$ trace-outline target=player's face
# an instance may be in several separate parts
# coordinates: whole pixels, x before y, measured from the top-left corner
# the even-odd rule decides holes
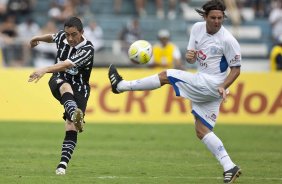
[[[222,11],[218,10],[211,10],[207,16],[205,16],[207,31],[210,34],[214,34],[219,31],[224,20],[224,15]]]
[[[70,46],[74,47],[79,44],[79,43],[83,41],[83,36],[82,38],[83,31],[79,32],[81,31],[78,31],[76,27],[65,27],[64,29],[66,36],[66,38]]]

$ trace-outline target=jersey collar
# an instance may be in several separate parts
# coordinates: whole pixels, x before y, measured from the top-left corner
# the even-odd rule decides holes
[[[74,47],[76,49],[78,49],[86,44],[87,42],[86,38],[82,35],[83,39],[83,41],[79,43],[79,44]],[[69,45],[67,41],[67,39],[64,39],[63,41],[64,43]]]

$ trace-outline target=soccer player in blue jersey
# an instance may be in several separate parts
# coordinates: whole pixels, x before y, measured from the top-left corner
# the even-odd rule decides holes
[[[157,74],[141,79],[130,81],[123,80],[123,79],[112,64],[109,69],[109,78],[112,87],[112,91],[117,94],[126,91],[151,90],[157,89],[166,84],[172,85],[175,91],[176,95],[191,100],[192,104],[192,113],[195,118],[195,129],[197,137],[202,141],[223,167],[224,183],[232,183],[241,173],[241,169],[232,161],[225,148],[221,140],[217,137],[213,131],[219,111],[220,105],[225,99],[228,92],[228,88],[237,78],[240,74],[241,58],[241,54],[240,47],[237,41],[231,34],[222,24],[224,20],[226,7],[221,0],[211,0],[204,4],[201,9],[195,9],[204,19],[204,21],[195,23],[192,28],[186,54],[185,56],[188,63],[197,63],[198,72],[194,74],[185,71],[173,69],[169,69]]]

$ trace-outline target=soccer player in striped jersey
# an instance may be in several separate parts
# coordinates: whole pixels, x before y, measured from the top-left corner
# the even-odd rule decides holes
[[[82,132],[84,123],[84,115],[90,93],[89,79],[92,71],[94,56],[94,48],[91,42],[86,39],[83,35],[83,26],[81,20],[76,17],[72,17],[64,22],[64,29],[54,34],[49,34],[33,37],[30,42],[32,48],[43,42],[52,43],[56,43],[57,49],[57,55],[54,65],[37,69],[29,76],[29,82],[35,81],[36,82],[47,73],[53,73],[49,81],[49,86],[53,95],[63,106],[65,110],[63,117],[65,121],[65,137],[62,146],[61,158],[56,170],[56,175],[63,175],[66,173],[66,169],[71,157],[77,143],[77,132]]]
[[[228,92],[227,89],[237,78],[240,74],[241,58],[241,54],[240,47],[236,39],[232,36],[230,32],[222,26],[225,16],[225,6],[222,0],[210,0],[203,5],[201,9],[195,9],[206,21],[195,23],[192,28],[186,54],[185,56],[188,63],[197,63],[198,72],[194,74],[189,72],[173,69],[169,69],[157,74],[141,79],[130,81],[123,80],[123,79],[112,64],[109,69],[109,79],[114,93],[120,93],[125,91],[152,90],[159,88],[166,84],[172,85],[175,91],[176,95],[185,98],[190,99],[192,103],[192,113],[195,118],[195,125],[196,135],[216,158],[223,167],[224,183],[232,183],[241,173],[241,169],[232,161],[225,148],[221,140],[217,137],[213,131],[219,111],[220,103],[224,101]]]

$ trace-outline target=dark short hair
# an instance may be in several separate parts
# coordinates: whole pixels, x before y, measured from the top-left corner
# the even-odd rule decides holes
[[[77,30],[81,32],[83,29],[83,25],[80,19],[76,17],[71,17],[67,19],[64,24],[64,28],[67,27],[73,27],[77,28]]]
[[[221,0],[211,0],[209,1],[202,6],[201,9],[195,9],[197,13],[203,17],[208,15],[211,10],[218,10],[222,11],[225,18],[228,17],[225,14],[226,7],[223,1]]]

